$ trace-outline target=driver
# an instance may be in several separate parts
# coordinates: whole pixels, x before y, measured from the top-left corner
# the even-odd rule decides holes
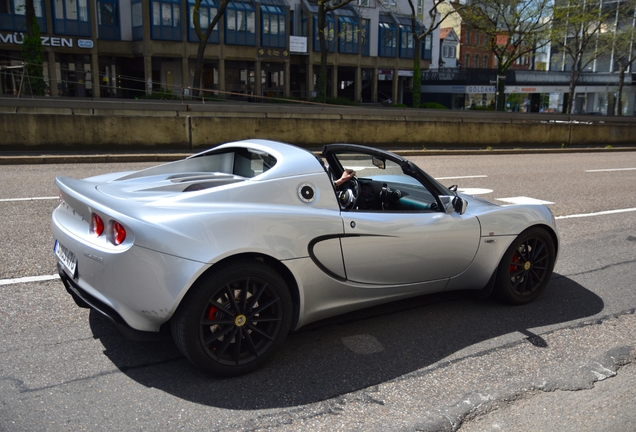
[[[347,182],[356,175],[356,172],[352,169],[345,169],[345,170],[339,180],[334,181],[334,184],[336,188]]]

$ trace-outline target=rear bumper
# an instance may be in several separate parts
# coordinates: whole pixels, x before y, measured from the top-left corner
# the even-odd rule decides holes
[[[142,341],[163,340],[169,337],[169,332],[167,326],[162,326],[159,332],[140,331],[129,326],[121,316],[112,308],[84,290],[71,279],[63,269],[59,262],[57,265],[60,278],[66,289],[78,306],[91,309],[99,313],[110,320],[118,329],[123,334],[126,339],[138,341]]]

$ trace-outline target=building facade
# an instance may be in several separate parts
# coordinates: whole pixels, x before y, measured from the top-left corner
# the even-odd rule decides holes
[[[320,61],[317,25],[318,5],[314,0],[233,0],[207,40],[199,84],[193,84],[199,39],[194,26],[195,0],[33,0],[42,37],[44,56],[44,79],[50,96],[106,98],[139,98],[158,93],[188,97],[196,86],[205,96],[253,100],[258,98],[283,97],[310,99],[315,94]],[[360,0],[327,14],[329,84],[328,95],[371,103],[388,99],[399,103],[409,90],[413,74],[414,46],[407,0],[380,2]],[[21,46],[25,33],[24,0],[0,0],[0,65],[14,66],[22,63]],[[204,31],[219,11],[218,0],[201,0],[199,10],[200,25]],[[4,95],[16,94],[20,77],[15,69],[6,68],[1,74],[0,89]],[[432,56],[432,35],[422,46],[421,69],[428,69]]]

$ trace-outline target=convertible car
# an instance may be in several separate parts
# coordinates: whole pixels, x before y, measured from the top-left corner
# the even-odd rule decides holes
[[[290,331],[317,320],[385,302],[449,290],[475,290],[484,297],[493,294],[513,305],[532,301],[546,288],[559,250],[555,219],[548,207],[536,205],[499,206],[482,199],[458,193],[455,185],[448,189],[407,159],[378,149],[348,144],[325,145],[320,156],[292,145],[264,140],[249,140],[224,144],[187,158],[138,171],[102,175],[81,180],[64,177],[55,179],[60,191],[60,203],[52,215],[54,250],[63,284],[79,306],[90,307],[111,319],[128,338],[170,332],[182,353],[198,367],[220,377],[247,373],[263,365],[279,348]],[[344,172],[356,174],[340,183]]]

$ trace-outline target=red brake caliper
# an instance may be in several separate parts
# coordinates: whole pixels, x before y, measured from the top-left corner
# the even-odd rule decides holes
[[[515,263],[520,263],[519,256],[515,251],[515,254],[513,255],[512,262]],[[517,267],[517,265],[511,264],[510,267],[510,273],[512,274],[516,271]]]
[[[216,320],[216,314],[219,310],[215,306],[211,306],[208,311],[207,314],[207,319],[210,320]]]

